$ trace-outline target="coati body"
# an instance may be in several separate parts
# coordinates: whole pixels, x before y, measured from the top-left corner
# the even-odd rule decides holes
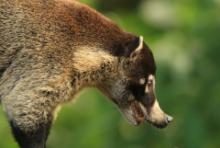
[[[146,120],[159,127],[163,127],[167,125],[171,118],[161,111],[156,100],[154,93],[155,80],[154,79],[156,68],[153,56],[149,48],[143,42],[141,38],[126,32],[121,29],[110,20],[89,7],[74,0],[0,0],[0,100],[12,128],[13,133],[20,147],[25,148],[41,148],[45,147],[46,140],[54,117],[54,113],[59,106],[73,99],[75,94],[83,88],[87,86],[97,87],[114,102],[115,102],[131,123],[136,125]]]

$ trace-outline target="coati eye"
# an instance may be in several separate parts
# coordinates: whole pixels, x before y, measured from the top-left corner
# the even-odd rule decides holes
[[[153,84],[153,80],[148,80],[148,84]]]

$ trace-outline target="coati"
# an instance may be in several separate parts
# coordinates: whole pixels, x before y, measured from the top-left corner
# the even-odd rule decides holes
[[[143,38],[124,31],[109,19],[89,7],[74,0],[0,0],[0,100],[11,126],[13,134],[16,140],[21,148],[44,148],[54,117],[57,108],[63,104],[72,100],[75,94],[85,87],[91,86],[97,88],[111,99],[115,103],[131,124],[137,125],[146,121],[158,127],[164,127],[173,119],[161,110],[155,96],[155,79],[156,67],[153,55],[148,46],[144,43]]]

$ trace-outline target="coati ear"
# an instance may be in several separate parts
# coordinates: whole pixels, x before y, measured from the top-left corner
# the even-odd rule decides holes
[[[138,37],[135,36],[135,37],[130,40],[123,45],[123,50],[124,48],[123,55],[125,57],[134,56],[136,54],[143,48],[143,38],[142,36]]]
[[[130,57],[134,57],[138,55],[141,51],[143,48],[143,42],[144,44],[143,36],[140,36],[138,41],[138,45],[135,49],[130,55]]]

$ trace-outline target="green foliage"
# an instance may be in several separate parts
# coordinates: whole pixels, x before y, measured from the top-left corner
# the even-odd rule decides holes
[[[219,112],[220,106],[220,70],[219,66],[220,62],[220,35],[220,0],[150,0],[134,1],[121,8],[115,5],[115,1],[103,6],[106,1],[102,0],[81,0],[96,8],[106,15],[111,18],[127,31],[143,35],[146,41],[152,49],[157,62],[157,95],[161,105],[164,110],[174,116],[175,120],[166,129],[160,130],[146,124],[136,127],[131,126],[127,122],[121,115],[115,106],[96,90],[92,89],[87,89],[80,94],[76,102],[65,106],[61,111],[52,129],[48,143],[48,148],[68,148],[72,147],[81,148],[162,148],[215,148],[220,147],[220,116]],[[13,148],[17,147],[10,133],[10,130],[3,112],[1,108],[0,113],[0,148]],[[135,8],[129,9],[134,5]]]

